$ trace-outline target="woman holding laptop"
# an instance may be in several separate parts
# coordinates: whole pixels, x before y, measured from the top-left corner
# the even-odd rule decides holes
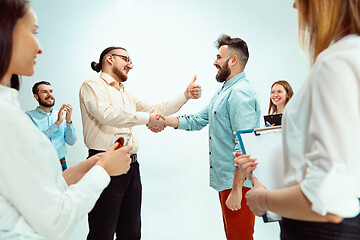
[[[270,103],[269,104],[268,115],[277,114],[282,114],[284,110],[286,105],[294,94],[294,92],[291,86],[287,81],[283,80],[279,80],[279,81],[274,82],[271,87]]]
[[[279,81],[274,82],[271,87],[270,101],[269,106],[268,113],[269,114],[264,116],[264,120],[267,128],[268,127],[277,125],[281,125],[281,116],[284,110],[286,105],[294,94],[294,92],[291,86],[287,81],[283,80],[279,80]]]

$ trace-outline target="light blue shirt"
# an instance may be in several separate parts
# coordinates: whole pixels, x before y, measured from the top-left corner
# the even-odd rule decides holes
[[[58,111],[53,109],[50,113],[46,113],[38,107],[36,109],[26,112],[26,113],[40,130],[48,137],[56,149],[60,160],[66,156],[67,151],[65,143],[72,145],[77,141],[77,136],[73,124],[67,124],[64,120],[58,127],[55,123],[58,118]]]
[[[178,129],[182,129],[190,131],[200,130],[209,123],[209,149],[210,171],[210,186],[216,190],[221,191],[232,188],[236,166],[233,161],[234,157],[233,152],[241,152],[238,140],[236,136],[236,131],[241,130],[258,128],[260,125],[260,108],[256,93],[250,83],[245,77],[245,73],[243,72],[230,79],[218,90],[208,106],[198,113],[191,115],[186,115],[179,117],[179,124]],[[246,179],[243,186],[248,187],[252,186],[249,180]]]

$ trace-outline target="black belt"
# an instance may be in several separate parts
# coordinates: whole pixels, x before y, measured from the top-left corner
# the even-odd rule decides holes
[[[131,155],[130,154],[131,162],[132,163],[138,162],[137,161],[137,154],[136,153]]]
[[[89,149],[89,157],[101,152],[105,152],[106,151],[91,149]],[[137,161],[137,155],[136,153],[131,155],[130,154],[131,162],[132,163],[138,162]]]

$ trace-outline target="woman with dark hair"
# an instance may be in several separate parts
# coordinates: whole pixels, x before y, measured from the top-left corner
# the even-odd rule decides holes
[[[304,0],[295,0],[294,7],[298,9],[300,39],[310,54],[311,69],[305,83],[285,109],[283,118],[284,174],[283,180],[285,188],[279,190],[267,191],[255,176],[249,176],[250,172],[255,169],[257,164],[254,160],[245,155],[240,156],[234,160],[252,180],[254,187],[246,195],[247,202],[250,208],[256,215],[260,216],[269,210],[282,216],[281,229],[281,239],[299,239],[356,240],[360,239],[360,207],[359,203],[360,193],[360,163],[359,159],[360,131],[360,0],[328,0],[324,1]]]
[[[291,86],[288,82],[284,80],[280,80],[273,83],[271,87],[270,101],[269,105],[268,114],[282,114],[284,110],[286,105],[291,98],[294,94],[293,90]]]
[[[18,18],[22,17],[25,13],[25,6],[29,2],[25,0],[19,1],[4,1],[6,0],[0,2],[1,19],[0,24],[0,50],[1,48],[0,62],[5,64],[1,64],[0,69],[0,77],[4,76],[8,69],[10,62],[12,47],[13,43],[12,42],[12,33]],[[10,86],[15,89],[19,90],[19,79],[17,75],[14,74],[10,76]],[[12,11],[7,11],[7,8],[12,9]],[[39,48],[39,54],[41,51]]]
[[[130,163],[129,151],[132,147],[125,147],[115,150],[118,145],[114,144],[106,153],[92,157],[65,171],[63,176],[55,148],[43,133],[38,129],[21,109],[17,98],[18,91],[8,86],[19,87],[17,75],[33,76],[36,55],[42,52],[35,35],[37,31],[36,16],[26,0],[0,0],[0,110],[2,114],[0,120],[0,223],[0,239],[67,239],[76,223],[90,211],[103,190],[108,184],[111,176],[120,175],[128,171]]]

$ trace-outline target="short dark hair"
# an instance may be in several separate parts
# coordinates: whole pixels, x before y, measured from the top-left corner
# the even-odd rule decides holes
[[[33,86],[32,90],[33,94],[38,94],[39,88],[38,90],[38,86],[42,84],[51,86],[51,84],[49,82],[45,81],[40,81],[36,83],[33,85]]]
[[[25,0],[1,0],[0,3],[0,64],[0,79],[2,79],[6,73],[9,67],[11,58],[12,52],[13,33],[16,22],[25,15],[26,11],[29,6],[29,1]],[[10,87],[14,88],[18,90],[20,86],[19,79],[18,75],[12,75],[10,83]]]
[[[223,34],[217,39],[216,43],[216,47],[219,49],[221,46],[226,45],[230,48],[231,51],[232,49],[239,58],[240,61],[241,59],[244,63],[244,68],[249,58],[249,53],[247,45],[245,41],[240,38],[231,38],[230,36]]]
[[[104,49],[99,58],[99,62],[97,64],[95,61],[91,62],[91,67],[94,71],[99,72],[102,70],[103,62],[103,58],[112,51],[116,49],[121,49],[127,51],[126,49],[122,47],[118,47],[112,46],[113,47],[109,47],[105,49]]]

